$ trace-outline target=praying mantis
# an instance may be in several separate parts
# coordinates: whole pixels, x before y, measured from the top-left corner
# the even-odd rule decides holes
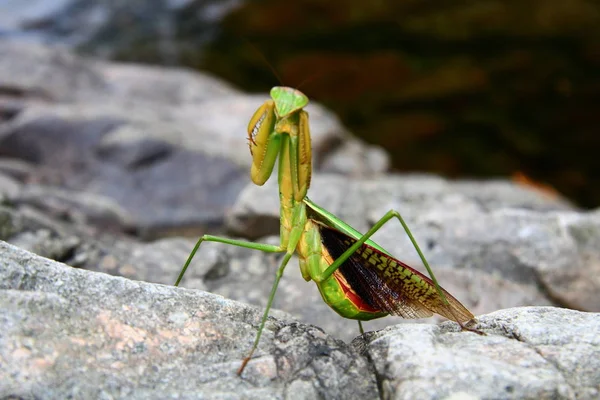
[[[272,175],[275,162],[279,157],[278,176],[280,204],[280,245],[256,243],[210,235],[201,236],[185,263],[175,283],[177,287],[203,241],[216,242],[272,253],[285,253],[279,267],[252,347],[237,372],[241,376],[258,345],[281,278],[289,261],[294,254],[298,255],[301,273],[304,279],[316,283],[324,301],[342,317],[358,320],[361,333],[364,333],[360,322],[395,314],[405,318],[420,318],[429,317],[436,313],[456,322],[465,330],[482,333],[464,325],[475,318],[470,311],[439,285],[431,268],[402,216],[395,210],[389,211],[364,235],[307,198],[312,172],[312,155],[308,113],[304,109],[310,101],[303,93],[293,88],[279,86],[272,88],[269,99],[255,112],[248,125],[248,142],[252,158],[251,179],[257,185],[263,185]],[[369,238],[386,223],[394,218],[400,222],[427,270],[431,279],[398,260]]]

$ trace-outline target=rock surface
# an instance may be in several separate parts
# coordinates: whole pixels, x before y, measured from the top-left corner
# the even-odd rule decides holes
[[[526,307],[503,310],[479,317],[477,328],[487,333],[487,337],[450,331],[448,322],[439,326],[423,325],[398,325],[367,335],[367,349],[370,359],[374,362],[378,381],[382,390],[382,398],[414,399],[454,398],[475,399],[592,399],[600,396],[600,314],[579,312],[551,307]]]
[[[108,212],[110,227],[127,232],[133,230],[146,238],[218,227],[223,224],[224,215],[248,180],[247,173],[251,160],[244,142],[250,115],[269,97],[243,94],[214,77],[185,70],[102,62],[80,58],[65,50],[0,41],[0,160],[20,160],[28,169],[21,169],[19,179],[36,186],[22,196],[17,191],[10,200],[16,203],[43,203],[48,212],[56,212],[49,203],[64,203],[64,197],[72,198],[71,210],[75,209],[82,218],[97,219],[97,212]],[[387,168],[387,156],[380,149],[368,147],[350,137],[334,115],[316,103],[307,107],[311,117],[311,132],[317,167],[323,162],[329,170],[336,170],[341,158],[349,158],[356,153],[363,154],[348,173],[356,175],[380,172]],[[335,149],[329,162],[327,153]]]
[[[486,336],[457,331],[455,324],[447,323],[438,326],[409,324],[396,326],[358,338],[352,346],[334,339],[316,327],[270,318],[257,353],[241,378],[234,373],[253,339],[260,316],[260,310],[207,293],[141,282],[75,269],[0,242],[0,319],[4,328],[0,331],[0,397],[5,398],[206,398],[214,399],[257,398],[309,399],[315,397],[337,399],[392,398],[403,399],[426,398],[524,398],[593,399],[600,393],[600,315],[550,307],[509,309],[481,317],[477,328],[487,332]]]
[[[238,398],[243,391],[245,398],[332,398],[371,397],[376,391],[375,379],[366,360],[349,346],[324,334],[321,330],[308,326],[271,320],[263,336],[258,357],[250,363],[242,379],[235,374],[241,360],[251,346],[260,316],[259,310],[207,293],[134,281],[71,268],[2,243],[0,249],[2,256],[0,310],[3,329],[0,333],[0,397],[5,398],[123,398],[208,398],[215,399]]]

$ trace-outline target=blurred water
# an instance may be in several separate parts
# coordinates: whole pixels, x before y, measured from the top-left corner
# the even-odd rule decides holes
[[[157,42],[158,53],[163,53],[162,49],[166,49],[163,60],[167,64],[177,63],[168,50],[174,41],[176,20],[179,14],[190,12],[197,23],[205,27],[207,40],[213,35],[219,21],[232,9],[240,4],[241,0],[130,0],[126,1],[104,0],[0,0],[0,38],[40,41],[64,45],[71,47],[84,46],[94,42],[93,49],[85,49],[101,56],[112,58],[114,49],[119,47],[124,42],[133,42],[135,46],[140,42]]]
[[[32,22],[46,19],[61,11],[71,0],[0,0],[0,37],[8,37],[29,40],[40,41],[45,39],[45,35],[33,30],[26,30],[27,26]]]
[[[8,31],[15,31],[20,30],[20,25],[29,20],[36,20],[51,15],[64,7],[70,0],[0,0],[0,29]]]

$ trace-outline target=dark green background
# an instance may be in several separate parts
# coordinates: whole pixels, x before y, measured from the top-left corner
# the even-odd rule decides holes
[[[195,16],[202,2],[193,2],[175,16],[174,52],[178,64],[210,71],[247,90],[264,92],[279,83],[272,70],[276,71],[284,85],[299,86],[310,97],[332,108],[354,133],[369,142],[381,145],[392,155],[394,169],[402,171],[429,171],[452,177],[509,177],[520,174],[553,187],[584,207],[594,207],[600,203],[600,172],[597,154],[600,149],[600,2],[579,0],[511,1],[345,1],[327,0],[281,1],[250,1],[226,15],[207,43],[206,29]],[[116,59],[161,62],[155,42],[143,36],[116,52]]]

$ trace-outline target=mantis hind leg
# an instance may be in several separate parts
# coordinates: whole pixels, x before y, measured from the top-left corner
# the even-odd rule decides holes
[[[461,329],[474,332],[480,334],[484,333],[472,328],[466,327],[455,315],[431,268],[408,226],[398,211],[390,210],[370,229],[328,267],[318,279],[320,280],[328,278],[361,246],[375,233],[384,225],[389,221],[394,218],[398,219],[418,254],[428,273],[433,283],[438,294],[450,312],[454,317],[454,321],[460,325]]]
[[[271,253],[284,252],[286,250],[278,246],[266,244],[256,243],[238,240],[215,236],[209,235],[203,235],[197,242],[185,263],[174,286],[178,286],[182,279],[187,269],[203,241],[224,243],[239,247],[242,247]]]
[[[206,241],[223,243],[246,248],[258,250],[271,253],[281,253],[287,250],[279,246],[249,242],[209,235],[203,235],[197,242],[194,248],[190,254],[179,275],[175,285],[178,286],[192,260],[199,248],[202,242]],[[240,375],[251,358],[258,345],[265,324],[276,293],[279,282],[283,274],[285,268],[294,253],[288,250],[282,261],[280,266],[277,271],[275,280],[264,312],[261,321],[254,343],[247,357],[243,360],[242,364],[237,373]]]

